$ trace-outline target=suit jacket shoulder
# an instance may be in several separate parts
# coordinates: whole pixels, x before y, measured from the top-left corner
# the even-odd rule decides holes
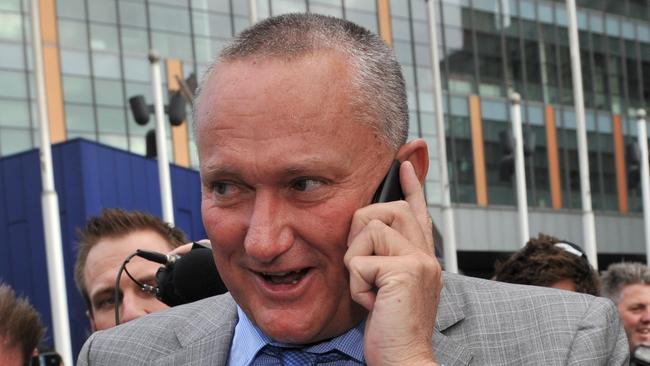
[[[540,287],[508,284],[445,273],[443,281],[444,285],[438,309],[436,328],[433,339],[433,346],[439,361],[449,365],[596,365],[627,365],[628,351],[627,340],[616,308],[610,300],[583,294]]]
[[[225,294],[148,315],[107,330],[96,332],[86,341],[79,355],[78,365],[223,365],[227,362],[230,345],[237,320],[236,304],[229,294]]]

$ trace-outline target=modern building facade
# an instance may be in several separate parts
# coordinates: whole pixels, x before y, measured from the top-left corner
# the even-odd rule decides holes
[[[499,133],[510,128],[507,95],[512,90],[523,95],[522,112],[525,129],[535,134],[534,153],[525,160],[531,233],[546,232],[581,244],[579,172],[565,1],[540,0],[435,0],[439,40],[448,160],[461,270],[481,255],[517,249],[515,194],[512,180],[499,177],[500,162],[504,154]],[[192,73],[199,74],[232,36],[250,24],[248,0],[41,0],[41,20],[50,131],[53,143],[80,136],[139,154],[145,154],[145,132],[154,127],[136,125],[129,110],[128,97],[141,94],[152,102],[147,52],[151,47],[162,53],[165,88],[177,91],[180,81]],[[640,188],[628,176],[633,163],[625,149],[636,137],[634,109],[650,106],[650,3],[645,0],[577,0],[578,20],[587,125],[592,204],[596,213],[597,245],[601,255],[642,255],[645,251],[641,216]],[[350,19],[380,34],[393,47],[403,67],[408,88],[411,118],[410,135],[428,140],[432,163],[425,187],[433,218],[439,218],[440,190],[433,101],[427,13],[425,0],[256,0],[258,18],[304,10]],[[0,108],[0,156],[36,147],[38,122],[31,57],[30,12],[28,0],[0,0]],[[173,161],[180,166],[197,167],[196,149],[187,122],[177,127],[169,127],[169,150]]]

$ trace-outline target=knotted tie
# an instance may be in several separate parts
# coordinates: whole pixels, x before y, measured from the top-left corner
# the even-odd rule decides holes
[[[347,360],[351,358],[337,350],[332,350],[325,353],[314,353],[305,351],[299,348],[291,348],[279,347],[271,345],[267,345],[260,351],[279,360],[283,366],[310,366],[322,364],[334,363],[338,361]]]

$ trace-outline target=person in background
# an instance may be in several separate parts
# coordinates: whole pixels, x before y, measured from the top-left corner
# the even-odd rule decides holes
[[[610,265],[607,270],[603,272],[601,277],[602,283],[602,295],[609,298],[616,303],[620,315],[627,335],[630,349],[631,350],[640,345],[650,346],[650,268],[641,263],[633,262],[624,262]]]
[[[93,332],[115,326],[115,302],[114,295],[116,275],[124,260],[138,249],[167,253],[188,242],[185,233],[181,230],[171,226],[157,217],[146,213],[113,208],[103,210],[99,215],[90,218],[84,227],[78,230],[78,249],[74,275],[76,284],[87,305],[87,314]],[[150,313],[169,308],[151,293],[144,291],[126,275],[122,275],[120,285],[120,324]],[[138,257],[133,257],[127,265],[128,272],[141,283],[155,286],[155,275],[160,264]]]
[[[498,281],[519,284],[541,286],[578,292],[599,296],[600,283],[598,273],[589,263],[584,252],[577,245],[540,233],[537,238],[530,239],[524,247],[502,262],[497,262],[494,279]]]
[[[13,289],[5,284],[0,283],[0,365],[5,366],[23,366],[28,364],[32,357],[45,332],[45,329],[38,313],[26,299],[17,297]]]

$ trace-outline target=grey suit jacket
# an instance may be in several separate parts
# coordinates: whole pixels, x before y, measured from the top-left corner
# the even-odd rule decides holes
[[[615,305],[607,299],[546,288],[507,284],[443,273],[444,288],[441,294],[432,344],[438,361],[448,366],[455,365],[628,365],[628,345]],[[146,316],[109,330],[94,333],[85,344],[79,356],[78,365],[226,365],[237,318],[236,305],[233,299],[226,294]]]

